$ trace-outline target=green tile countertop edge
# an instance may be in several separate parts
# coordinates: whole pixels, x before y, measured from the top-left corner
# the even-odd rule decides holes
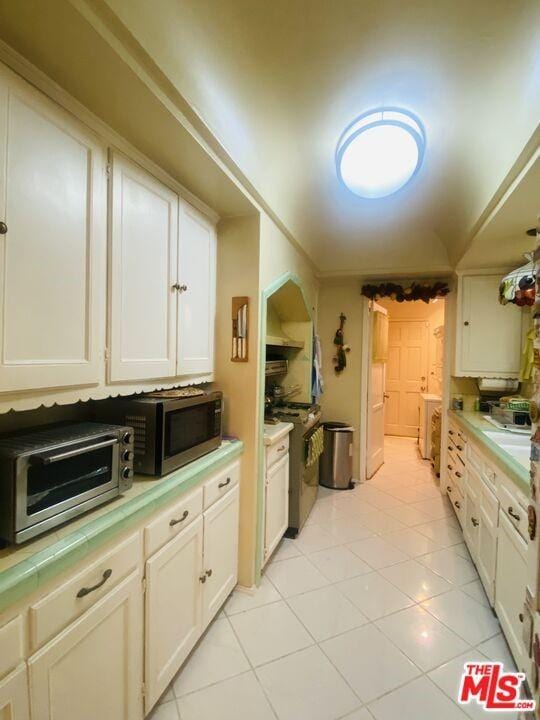
[[[471,411],[457,411],[449,409],[448,416],[478,441],[484,451],[489,457],[518,487],[528,497],[530,493],[530,472],[514,458],[497,445],[485,434],[483,430],[497,430],[494,426],[483,418],[483,413]]]
[[[21,600],[65,570],[73,566],[89,554],[120,533],[133,527],[160,507],[170,502],[197,484],[204,476],[243,453],[244,443],[236,439],[225,443],[218,449],[161,479],[148,479],[148,489],[121,505],[98,517],[89,519],[88,524],[81,527],[44,549],[26,557],[16,564],[0,572],[0,613],[4,611],[11,605]]]

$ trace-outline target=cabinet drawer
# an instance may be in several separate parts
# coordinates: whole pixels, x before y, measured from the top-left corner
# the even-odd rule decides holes
[[[202,512],[203,504],[203,489],[198,487],[195,491],[183,496],[156,517],[144,528],[144,541],[145,557],[148,558],[186,527]]]
[[[524,496],[519,493],[510,492],[506,485],[501,485],[499,489],[499,497],[501,510],[523,538],[526,540],[528,536],[528,523],[527,502]]]
[[[454,483],[458,486],[460,491],[463,496],[464,493],[464,483],[465,469],[463,465],[458,458],[454,466],[452,475]]]
[[[469,443],[467,446],[467,460],[480,474],[484,474],[484,467],[485,463],[484,459],[482,455],[474,444]]]
[[[39,647],[84,613],[142,563],[141,535],[137,533],[127,538],[112,550],[104,554],[84,570],[68,579],[52,592],[31,606],[29,611],[30,625],[30,643],[32,651]]]
[[[21,616],[18,616],[0,628],[0,679],[13,670],[23,659],[24,654],[23,645],[23,628]]]
[[[481,506],[483,511],[494,527],[497,527],[498,521],[499,501],[485,481],[482,481],[481,498]]]
[[[453,485],[453,489],[451,501],[455,512],[462,528],[464,523],[464,518],[465,504],[463,496],[456,485]]]
[[[271,467],[283,457],[288,453],[289,447],[289,435],[288,435],[272,445],[266,448],[266,468],[267,470]]]
[[[240,474],[240,463],[238,461],[217,474],[203,485],[204,497],[204,510],[209,507],[238,483]]]

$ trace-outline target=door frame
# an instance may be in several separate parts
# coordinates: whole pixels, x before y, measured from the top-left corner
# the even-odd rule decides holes
[[[386,315],[388,325],[390,321],[387,310],[375,301],[369,301],[368,306],[368,324],[369,346],[369,352],[367,360],[367,411],[365,427],[366,437],[365,467],[366,479],[368,474],[368,455],[370,451],[370,441],[371,437],[370,430],[370,424],[372,404],[372,379],[373,357],[373,331],[375,320],[374,312],[380,312]],[[386,363],[384,363],[383,398],[383,416],[384,414],[384,407],[386,400]],[[372,475],[373,477],[384,462],[384,444],[383,446],[383,462]],[[383,422],[383,439],[384,437],[384,420]]]
[[[360,391],[360,422],[359,445],[359,481],[362,483],[367,481],[367,466],[369,407],[367,395],[368,389],[370,365],[370,359],[372,355],[372,344],[373,340],[370,321],[371,301],[362,296],[362,336],[364,340],[361,350]],[[442,400],[441,404],[443,411],[442,416],[441,437],[445,437],[448,425],[447,411],[450,406],[450,383],[453,352],[455,345],[455,329],[456,307],[455,289],[456,285],[453,278],[440,278],[447,282],[450,288],[450,292],[445,298],[441,298],[445,308],[444,319],[444,348],[443,359]],[[441,467],[446,466],[446,444],[441,442]]]

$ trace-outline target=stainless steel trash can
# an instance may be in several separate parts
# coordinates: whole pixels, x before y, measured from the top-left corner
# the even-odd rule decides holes
[[[343,422],[324,422],[323,426],[324,430],[324,450],[320,458],[319,467],[319,483],[323,486],[334,489],[349,489],[353,487],[352,480],[352,456],[354,428]]]

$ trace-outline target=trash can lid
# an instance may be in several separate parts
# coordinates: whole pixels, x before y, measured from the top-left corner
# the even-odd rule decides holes
[[[353,432],[354,428],[348,424],[343,422],[323,422],[323,426],[324,430],[338,432],[343,431],[341,432],[348,431]]]

